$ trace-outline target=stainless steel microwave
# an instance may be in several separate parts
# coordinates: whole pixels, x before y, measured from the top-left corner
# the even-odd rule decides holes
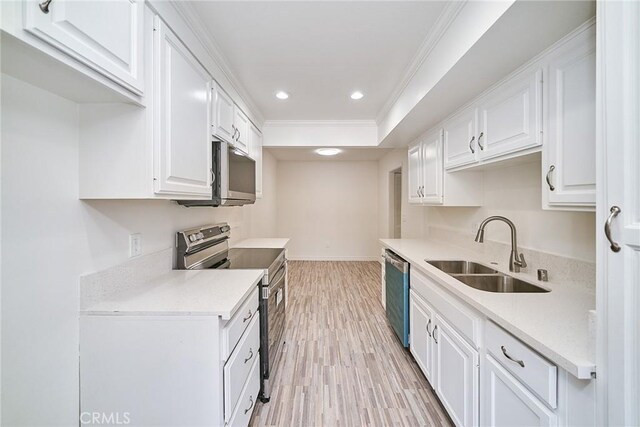
[[[238,206],[254,203],[256,198],[256,167],[255,160],[251,159],[247,154],[224,141],[212,141],[212,200],[181,200],[177,202],[184,206]]]

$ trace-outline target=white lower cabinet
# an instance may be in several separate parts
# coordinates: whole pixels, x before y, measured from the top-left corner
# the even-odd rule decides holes
[[[429,381],[433,382],[433,360],[434,352],[433,348],[435,344],[433,340],[433,329],[435,325],[434,312],[413,290],[410,290],[409,310],[410,316],[410,351],[411,353]]]
[[[436,314],[433,335],[435,354],[434,360],[435,366],[435,390],[440,399],[456,426],[474,426],[479,424],[479,359],[478,352],[472,347],[457,333],[448,324],[443,318]]]
[[[514,377],[506,370],[490,355],[486,355],[484,359],[482,386],[482,424],[486,426],[507,427],[554,426],[558,424],[557,416],[545,405],[530,392]]]

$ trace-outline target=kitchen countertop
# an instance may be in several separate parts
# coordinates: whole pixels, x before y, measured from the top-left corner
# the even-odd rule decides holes
[[[240,241],[231,247],[238,248],[285,248],[289,241],[289,238],[251,238]]]
[[[263,270],[170,270],[127,290],[115,294],[80,311],[81,315],[197,315],[220,316],[225,320],[230,319],[248,296],[255,290],[263,276]]]
[[[578,378],[589,380],[596,367],[592,355],[589,322],[589,311],[595,308],[595,290],[572,282],[538,282],[536,278],[528,274],[509,272],[501,267],[506,264],[500,260],[487,259],[484,254],[436,240],[410,239],[381,239],[382,246],[390,249],[411,263],[411,267],[420,271],[448,291],[511,333],[559,366]],[[462,283],[426,262],[425,259],[436,260],[465,260],[474,261],[490,266],[499,271],[540,285],[552,291],[547,293],[494,293],[477,290]],[[491,261],[500,261],[500,266],[491,265]]]

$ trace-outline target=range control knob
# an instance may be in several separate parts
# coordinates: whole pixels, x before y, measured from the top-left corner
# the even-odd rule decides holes
[[[190,236],[189,234],[189,239],[192,243],[193,242],[197,239],[195,234],[191,234]]]
[[[203,239],[204,238],[204,234],[201,232],[199,232],[196,237],[199,239]]]

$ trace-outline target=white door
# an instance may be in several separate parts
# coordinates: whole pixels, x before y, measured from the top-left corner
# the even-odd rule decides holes
[[[408,202],[414,204],[420,204],[422,201],[422,157],[421,144],[419,143],[414,146],[409,148],[408,153]]]
[[[538,70],[532,73],[517,77],[496,88],[479,102],[478,113],[478,132],[477,136],[478,154],[480,159],[488,159],[541,145],[542,141],[542,70]]]
[[[154,185],[155,193],[211,197],[211,140],[209,128],[211,78],[205,70],[164,23],[157,16],[155,21],[154,64],[158,78],[156,84],[156,105],[154,137],[155,162]]]
[[[599,326],[597,363],[598,369],[598,425],[640,425],[640,300],[640,43],[640,2],[597,2],[598,27],[599,69],[598,133],[597,154],[597,256],[597,309]],[[610,239],[606,238],[603,226],[610,217]],[[616,211],[615,206],[621,210],[614,217]]]
[[[212,91],[212,135],[227,142],[232,142],[233,140],[235,128],[234,123],[234,105],[233,101],[215,82]]]
[[[40,6],[45,2],[29,0],[24,2],[25,12],[25,30],[33,34],[135,93],[142,94],[144,89],[143,80],[143,0],[72,1],[66,0],[53,0],[43,11]]]
[[[422,152],[423,164],[422,162],[423,188],[422,192],[423,198],[423,202],[434,204],[443,204],[443,164],[442,141],[442,130],[438,129],[438,131],[426,137],[422,143]]]
[[[482,388],[482,404],[481,411],[484,426],[507,427],[557,426],[557,416],[531,393],[514,377],[509,373],[494,359],[487,354],[484,358]]]
[[[433,350],[434,342],[432,336],[435,325],[434,312],[413,290],[410,290],[409,308],[410,324],[410,351],[428,380],[433,386],[434,382],[432,373],[433,371]]]
[[[476,134],[476,123],[477,111],[475,107],[469,107],[446,122],[443,126],[443,136],[445,163],[445,169],[448,169],[476,162],[477,141]]]
[[[235,146],[243,151],[248,153],[248,136],[250,125],[249,121],[247,117],[242,111],[242,110],[235,105],[234,112],[234,124],[236,132],[235,141]]]
[[[596,138],[595,110],[596,94],[596,54],[595,25],[574,40],[550,63],[548,83],[549,104],[549,121],[547,142],[543,150],[543,173],[545,178],[544,189],[547,193],[549,205],[582,206],[595,206],[596,190],[595,142]]]
[[[262,198],[262,183],[263,179],[262,174],[263,169],[262,160],[262,135],[258,129],[254,126],[250,124],[249,133],[249,156],[255,160],[256,164],[256,198]]]
[[[478,392],[479,384],[479,359],[478,352],[473,348],[436,313],[435,328],[433,334],[435,344],[435,390],[437,394],[456,426],[477,426],[479,421],[479,396]]]

